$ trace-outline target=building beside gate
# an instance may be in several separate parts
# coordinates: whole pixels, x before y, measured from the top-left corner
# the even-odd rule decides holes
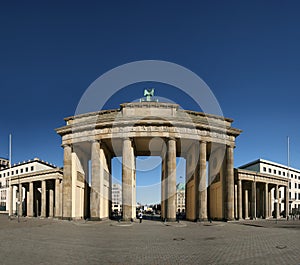
[[[55,205],[54,199],[55,193],[59,201],[61,190],[55,191],[55,187],[54,183],[57,178],[61,184],[62,178],[62,170],[53,165],[36,158],[35,159],[5,167],[0,172],[0,180],[1,186],[0,190],[1,196],[1,205],[6,208],[4,210],[9,212],[9,215],[14,215],[16,214],[28,216],[40,216],[44,217],[49,216],[54,216],[54,206],[59,205],[58,201]]]
[[[262,159],[258,159],[242,166],[236,169],[236,174],[237,188],[241,189],[242,195],[241,197],[243,212],[241,217],[246,218],[252,217],[250,218],[262,217],[266,218],[273,217],[285,216],[286,210],[287,208],[289,213],[295,213],[300,211],[300,170],[267,160]]]

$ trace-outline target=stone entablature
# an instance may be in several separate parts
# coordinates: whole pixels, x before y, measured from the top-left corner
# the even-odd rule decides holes
[[[56,130],[62,137],[62,144],[69,144],[79,142],[86,140],[90,141],[95,140],[129,137],[145,137],[149,136],[158,137],[171,137],[185,139],[201,140],[223,144],[225,143],[234,147],[235,139],[242,131],[231,127],[233,120],[209,114],[199,112],[180,110],[177,104],[150,102],[143,102],[141,103],[131,103],[121,104],[121,108],[118,110],[102,111],[89,113],[66,118],[67,125]]]
[[[275,176],[268,174],[261,173],[248,170],[240,169],[235,169],[236,177],[236,181],[241,180],[255,181],[260,182],[276,185],[284,186],[288,186],[288,179],[284,177]]]
[[[11,185],[18,185],[19,183],[24,184],[22,183],[27,183],[31,182],[47,180],[54,179],[63,179],[63,170],[60,168],[56,168],[54,169],[39,171],[31,173],[19,175],[20,176],[15,176],[11,177]]]

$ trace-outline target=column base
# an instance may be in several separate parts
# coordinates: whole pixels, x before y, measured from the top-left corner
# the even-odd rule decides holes
[[[61,217],[61,221],[62,220],[72,221],[72,217]]]
[[[166,218],[166,221],[169,222],[176,222],[178,220],[175,218]]]
[[[199,218],[195,221],[198,222],[204,222],[208,221],[208,218]]]
[[[101,221],[101,218],[99,217],[90,217],[89,220],[92,221]]]

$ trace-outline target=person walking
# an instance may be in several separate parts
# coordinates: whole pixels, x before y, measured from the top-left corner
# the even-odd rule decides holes
[[[140,223],[142,223],[143,216],[142,212],[140,212],[138,218],[139,216]]]

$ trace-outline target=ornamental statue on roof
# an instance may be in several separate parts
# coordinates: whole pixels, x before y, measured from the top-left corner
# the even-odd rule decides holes
[[[149,88],[151,89],[144,89],[144,97],[146,98],[143,98],[139,101],[144,102],[158,102],[158,99],[154,99],[153,96],[154,98],[154,90],[156,89],[152,88]]]

